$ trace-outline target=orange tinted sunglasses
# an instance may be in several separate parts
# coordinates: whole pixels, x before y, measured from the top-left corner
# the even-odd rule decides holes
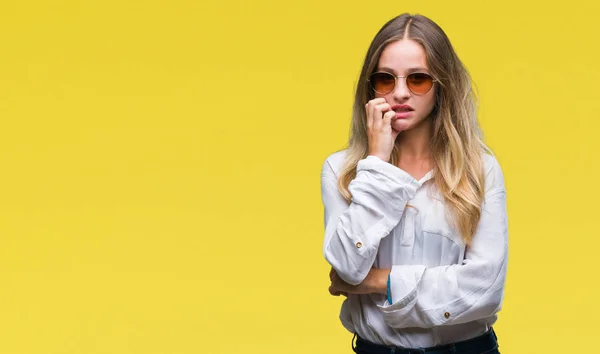
[[[434,83],[437,82],[432,76],[426,73],[412,73],[406,76],[397,76],[391,73],[382,71],[373,73],[367,81],[369,82],[372,89],[376,92],[382,95],[392,92],[396,87],[398,78],[405,78],[407,87],[413,94],[420,95],[426,94],[432,88]]]

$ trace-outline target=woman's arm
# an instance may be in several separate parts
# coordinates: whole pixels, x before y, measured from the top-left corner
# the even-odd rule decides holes
[[[324,163],[321,176],[322,198],[325,214],[325,237],[323,249],[325,257],[339,276],[346,282],[352,285],[360,284],[368,274],[371,269],[375,259],[381,239],[386,236],[399,222],[407,202],[414,197],[419,184],[414,178],[404,171],[374,156],[370,156],[358,162],[356,178],[348,186],[353,198],[349,206],[337,190],[337,178],[328,161]]]
[[[364,294],[375,293],[386,294],[387,275],[390,275],[391,302],[379,307],[383,313],[385,322],[392,327],[399,328],[415,327],[430,328],[436,326],[464,323],[491,316],[500,310],[503,298],[508,252],[508,230],[506,206],[506,195],[502,173],[496,164],[493,174],[488,175],[489,179],[494,181],[494,187],[486,194],[478,228],[461,264],[435,267],[428,267],[421,265],[396,265],[389,269],[372,269],[362,283],[357,285],[348,284],[332,273],[330,292],[334,294],[345,293]]]
[[[468,322],[492,316],[500,310],[503,298],[508,256],[508,227],[506,205],[506,193],[502,173],[496,161],[491,172],[486,178],[493,182],[484,199],[480,221],[471,243],[465,253],[465,258],[461,264],[428,268],[421,265],[401,265],[393,266],[390,274],[392,303],[380,306],[387,324],[397,328],[414,327],[422,327],[426,328],[443,325],[450,325]]]
[[[346,282],[338,275],[336,271],[332,268],[330,272],[330,278],[331,284],[329,288],[330,294],[336,296],[342,295],[347,296],[347,294],[373,294],[371,293],[387,294],[387,280],[391,270],[390,268],[387,269],[371,268],[368,274],[360,284],[356,285],[352,285]]]
[[[443,325],[450,325],[467,322],[491,316],[499,311],[502,303],[507,263],[507,244],[506,215],[504,209],[504,192],[498,192],[490,197],[477,233],[463,263],[459,265],[428,267],[420,265],[398,265],[388,269],[373,268],[359,285],[351,285],[340,278],[333,269],[330,275],[331,283],[329,290],[332,295],[387,293],[387,278],[390,274],[390,290],[392,303],[379,306],[384,315],[384,319],[388,325],[395,328],[416,327],[428,328]]]

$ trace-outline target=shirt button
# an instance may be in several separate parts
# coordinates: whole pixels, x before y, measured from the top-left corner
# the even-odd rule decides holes
[[[447,320],[450,316],[450,313],[449,312],[445,312],[444,315],[444,316]]]
[[[362,243],[361,242],[357,242],[356,244],[356,248],[361,248],[362,247]]]

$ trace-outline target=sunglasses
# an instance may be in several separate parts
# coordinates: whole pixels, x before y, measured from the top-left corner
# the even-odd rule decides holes
[[[406,76],[395,76],[394,74],[387,72],[374,72],[367,81],[369,82],[372,89],[379,94],[384,95],[394,91],[397,85],[397,78],[405,78],[408,89],[415,95],[422,95],[428,93],[436,81],[432,76],[426,73],[412,73]]]

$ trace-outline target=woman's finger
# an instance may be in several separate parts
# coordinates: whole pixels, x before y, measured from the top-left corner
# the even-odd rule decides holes
[[[391,123],[392,117],[393,119],[396,115],[396,112],[391,110],[385,113],[382,118],[383,124],[388,125],[392,124]]]
[[[330,286],[329,289],[328,288],[330,294],[334,296],[339,296],[340,294],[340,292],[336,290],[333,286]]]
[[[370,129],[372,127],[374,122],[374,118],[379,118],[374,115],[374,107],[375,107],[380,104],[385,104],[386,100],[383,98],[377,98],[370,100],[365,106],[365,111],[367,118],[367,125]]]
[[[391,111],[391,107],[388,103],[384,102],[384,103],[377,104],[377,105],[373,107],[373,121],[372,125],[374,129],[375,132],[380,131],[381,127],[383,126],[382,123],[382,119],[385,113]]]

